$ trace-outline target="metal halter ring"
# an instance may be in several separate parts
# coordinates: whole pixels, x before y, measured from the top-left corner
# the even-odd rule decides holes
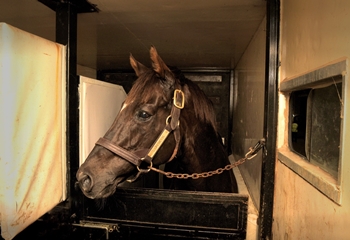
[[[170,114],[166,119],[166,124],[170,124],[171,116]],[[180,121],[178,121],[177,125],[179,126],[180,125]]]
[[[150,164],[147,169],[141,169],[138,165],[137,167],[138,171],[144,173],[148,173],[151,169],[153,167],[153,163],[151,161]],[[144,160],[144,158],[141,159]]]

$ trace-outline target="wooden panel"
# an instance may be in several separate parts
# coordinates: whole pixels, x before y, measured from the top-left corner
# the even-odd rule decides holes
[[[94,200],[86,200],[84,210],[85,220],[101,222],[117,223],[119,228],[129,227],[136,228],[142,226],[149,229],[153,229],[155,235],[160,228],[163,232],[171,231],[183,231],[183,236],[187,236],[191,231],[194,238],[193,232],[201,232],[197,234],[202,236],[215,233],[220,239],[229,236],[235,236],[239,239],[245,239],[248,196],[239,194],[198,192],[167,190],[143,189],[136,189],[124,188],[118,190],[115,195],[104,202],[104,207],[101,211]],[[131,234],[134,231],[130,230]]]

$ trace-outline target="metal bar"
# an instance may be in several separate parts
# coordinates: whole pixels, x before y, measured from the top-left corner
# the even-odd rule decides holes
[[[106,240],[110,239],[109,238],[109,233],[115,231],[115,230],[118,231],[118,226],[114,224],[110,224],[94,222],[85,221],[81,221],[78,223],[74,223],[71,225],[86,228],[88,228],[101,229],[106,231]]]
[[[267,154],[263,154],[261,184],[260,212],[259,217],[260,222],[259,227],[259,235],[260,239],[272,239],[273,202],[274,198],[274,186],[275,172],[276,150],[277,129],[278,99],[278,73],[279,61],[278,57],[279,29],[280,7],[280,0],[267,0],[267,20],[266,51],[265,86],[265,99],[264,122],[264,134],[266,141],[266,146]]]
[[[234,105],[237,99],[236,82],[235,75],[235,71],[231,69],[230,73],[229,100],[229,107],[228,126],[228,137],[227,141],[228,150],[228,154],[232,154],[232,136],[231,136],[233,125],[233,120],[234,116],[233,115],[234,109]]]
[[[79,113],[78,106],[79,102],[78,87],[79,81],[76,73],[77,53],[77,12],[74,6],[69,1],[58,4],[56,10],[56,41],[59,43],[67,46],[66,51],[66,71],[67,113],[67,150],[66,148],[67,156],[67,194],[70,198],[74,193],[74,187],[75,181],[72,180],[78,168],[79,150]]]

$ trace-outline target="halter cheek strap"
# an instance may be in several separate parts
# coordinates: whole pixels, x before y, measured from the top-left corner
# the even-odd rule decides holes
[[[177,89],[174,92],[173,102],[173,106],[170,114],[166,120],[166,125],[162,132],[149,150],[145,149],[135,152],[131,152],[121,147],[116,145],[108,139],[101,137],[96,143],[96,145],[99,145],[105,148],[136,166],[140,172],[147,172],[151,169],[141,169],[139,168],[142,162],[147,162],[152,168],[152,162],[153,158],[168,136],[172,132],[174,132],[174,136],[176,143],[175,148],[172,155],[168,161],[169,163],[176,155],[179,147],[180,137],[179,124],[180,112],[184,107],[184,103],[185,99],[184,94],[181,90]]]
[[[147,154],[144,158],[147,162],[152,162],[152,160],[155,155],[164,142],[167,138],[170,133],[173,132],[176,144],[172,155],[168,161],[166,162],[170,162],[176,155],[178,151],[180,139],[179,121],[181,109],[185,108],[184,107],[184,101],[185,99],[184,94],[181,90],[177,89],[175,89],[174,93],[173,102],[173,106],[170,114],[167,118],[166,121],[166,125],[164,129],[155,142]]]

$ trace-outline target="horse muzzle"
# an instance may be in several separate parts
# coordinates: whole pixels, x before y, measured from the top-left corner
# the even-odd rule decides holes
[[[79,172],[79,170],[76,176],[79,184],[79,185],[81,189],[84,193],[86,192],[90,192],[92,188],[93,184],[92,179],[88,174],[84,174],[83,172]]]
[[[77,175],[78,184],[81,190],[85,196],[91,199],[102,198],[104,198],[108,197],[113,194],[116,190],[117,185],[125,180],[125,177],[119,177],[115,179],[109,181],[105,181],[100,183],[95,184],[93,178],[87,174],[86,174],[82,172],[78,172]]]

